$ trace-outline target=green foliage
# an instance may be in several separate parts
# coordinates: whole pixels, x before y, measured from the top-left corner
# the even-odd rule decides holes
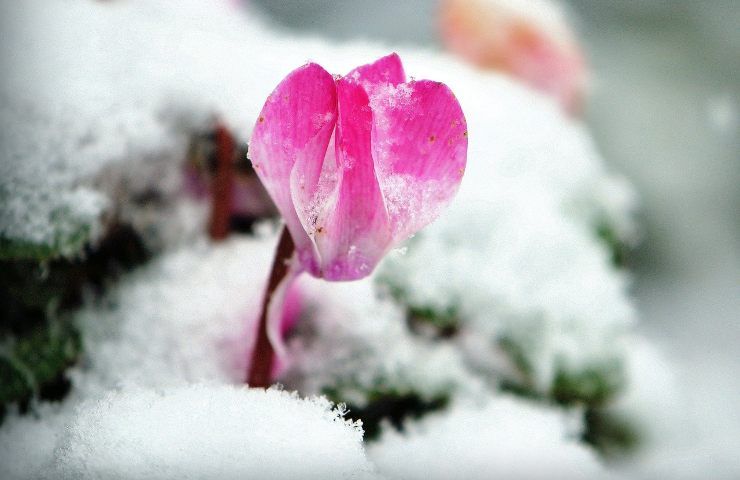
[[[606,222],[602,222],[597,225],[596,230],[597,237],[607,246],[611,253],[612,263],[617,267],[622,268],[627,266],[629,255],[631,249],[627,243],[617,235],[617,233],[611,225]]]
[[[640,433],[635,425],[628,419],[610,412],[609,405],[623,389],[625,381],[623,365],[617,359],[580,369],[568,369],[562,364],[557,366],[551,388],[546,392],[539,391],[534,387],[531,377],[531,370],[524,351],[510,340],[502,340],[500,344],[520,371],[521,379],[517,381],[511,378],[503,379],[500,384],[501,389],[522,397],[566,407],[575,406],[585,406],[583,440],[592,446],[608,459],[633,452],[640,444]]]
[[[435,338],[449,338],[455,336],[458,331],[460,321],[456,309],[449,308],[443,312],[437,312],[430,308],[413,307],[408,307],[407,316],[407,323],[410,329],[416,333]]]
[[[585,413],[585,423],[586,427],[582,436],[583,440],[595,448],[605,457],[609,459],[616,459],[635,451],[640,446],[642,436],[640,430],[634,422],[624,416],[609,410],[608,408],[588,408]]]
[[[83,288],[99,292],[122,272],[146,261],[150,256],[137,233],[130,226],[118,225],[111,228],[106,235],[95,247],[86,245],[82,254],[72,258],[60,257],[40,262],[36,259],[22,258],[0,260],[0,330],[0,412],[6,404],[17,403],[23,408],[31,398],[58,399],[63,397],[69,387],[64,371],[78,359],[82,348],[80,336],[71,319],[71,312],[81,305]]]
[[[80,254],[91,237],[91,225],[80,225],[75,228],[63,231],[57,231],[49,242],[43,243],[0,235],[0,261],[17,260],[25,260],[46,261],[64,256],[71,257]]]
[[[457,308],[451,307],[444,309],[440,311],[431,307],[425,306],[413,305],[409,300],[407,293],[402,286],[397,284],[391,277],[380,275],[377,280],[377,284],[380,289],[387,292],[395,301],[401,305],[405,305],[407,309],[406,320],[410,330],[416,333],[427,337],[440,338],[449,338],[455,336],[459,330],[460,322],[459,314]]]
[[[555,371],[554,378],[548,391],[541,391],[534,384],[531,367],[525,351],[518,345],[509,339],[501,339],[499,345],[519,371],[516,378],[502,378],[500,385],[502,389],[523,397],[550,402],[565,406],[583,405],[590,406],[599,406],[605,404],[614,398],[622,389],[624,385],[624,372],[621,363],[616,359],[578,369],[567,368],[563,363],[557,365]]]
[[[24,404],[31,398],[36,396],[47,399],[57,399],[59,394],[64,395],[64,370],[76,361],[81,350],[81,344],[78,332],[68,321],[53,320],[44,325],[38,325],[31,332],[7,339],[0,355],[0,404],[17,403]]]
[[[366,401],[360,406],[346,400],[342,387],[327,387],[321,392],[332,401],[338,404],[346,404],[348,412],[346,418],[362,421],[364,432],[364,440],[371,441],[377,439],[380,433],[381,422],[387,421],[397,429],[402,431],[404,422],[408,419],[418,419],[428,413],[444,409],[449,404],[449,395],[441,394],[427,399],[418,393],[410,390],[404,390],[384,385],[382,381],[378,381],[376,386],[366,392]]]
[[[585,404],[591,406],[602,405],[614,398],[616,394],[622,390],[624,383],[623,370],[619,361],[615,360],[598,365],[592,365],[579,370],[568,370],[560,366],[557,371],[548,397],[553,399],[557,404],[568,405]]]

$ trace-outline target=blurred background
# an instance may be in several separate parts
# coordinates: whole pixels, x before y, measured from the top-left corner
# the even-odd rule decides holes
[[[673,361],[678,382],[705,437],[710,437],[716,448],[730,448],[740,433],[740,416],[737,409],[740,387],[738,344],[740,340],[740,160],[739,110],[740,106],[740,3],[732,0],[693,1],[689,0],[572,0],[562,3],[586,53],[593,75],[591,96],[585,104],[585,120],[610,168],[627,176],[638,190],[641,200],[642,241],[629,259],[634,278],[633,293],[642,320],[640,327]],[[437,1],[433,0],[343,0],[251,0],[271,22],[290,30],[347,40],[370,39],[394,45],[420,45],[430,49],[442,49],[437,33]]]

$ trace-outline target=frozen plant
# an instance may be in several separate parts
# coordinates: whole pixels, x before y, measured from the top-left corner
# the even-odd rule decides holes
[[[266,386],[269,382],[274,350],[280,357],[284,351],[279,330],[283,299],[294,278],[302,272],[330,281],[348,281],[366,277],[389,250],[432,221],[456,193],[464,172],[467,154],[466,122],[459,103],[450,89],[442,83],[428,80],[407,81],[399,56],[393,53],[370,64],[358,67],[345,76],[333,76],[316,63],[310,63],[291,72],[269,96],[257,120],[250,144],[250,156],[255,169],[286,223],[279,243],[263,304],[248,379],[251,386]]]

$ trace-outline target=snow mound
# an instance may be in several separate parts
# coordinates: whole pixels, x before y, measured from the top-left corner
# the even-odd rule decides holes
[[[407,424],[407,433],[387,429],[378,443],[369,446],[368,453],[381,472],[389,477],[409,480],[418,479],[428,480],[458,478],[470,479],[511,478],[531,479],[544,478],[590,479],[597,478],[609,478],[607,472],[600,464],[593,452],[578,441],[577,423],[561,412],[506,397],[488,398],[483,403],[458,403],[447,412],[430,416],[415,424]]]
[[[289,343],[289,368],[282,379],[288,386],[310,394],[324,393],[327,388],[344,401],[360,407],[365,407],[372,396],[386,394],[402,395],[415,394],[428,401],[462,391],[475,391],[483,386],[468,370],[458,350],[450,343],[432,341],[411,333],[406,324],[405,311],[388,297],[378,293],[369,279],[353,282],[327,282],[306,278],[300,284],[305,300],[305,313]]]
[[[129,275],[99,302],[91,302],[77,313],[76,319],[82,332],[85,345],[85,361],[72,372],[76,389],[90,396],[111,388],[130,385],[156,388],[164,386],[203,381],[242,382],[245,374],[249,331],[257,314],[276,240],[274,233],[269,227],[261,229],[255,238],[234,238],[217,246],[203,242],[170,251],[147,266]]]
[[[343,420],[341,411],[322,398],[302,400],[297,395],[275,390],[259,390],[230,386],[194,385],[161,391],[134,389],[110,393],[100,400],[86,402],[80,405],[59,442],[48,478],[90,479],[99,478],[143,478],[156,479],[204,478],[326,479],[378,479],[363,452],[361,427]]]
[[[499,370],[489,353],[506,345],[511,356],[519,356],[519,374],[530,389],[546,392],[551,389],[558,374],[575,373],[592,367],[605,368],[623,356],[621,338],[635,322],[635,314],[627,296],[628,280],[611,266],[607,251],[593,234],[562,214],[549,193],[515,184],[491,181],[492,188],[474,198],[466,198],[465,190],[449,212],[411,241],[405,255],[389,256],[379,272],[380,281],[399,291],[402,302],[417,310],[430,312],[437,318],[451,317],[460,327],[470,359],[484,370]],[[511,372],[499,372],[510,378],[520,378]]]

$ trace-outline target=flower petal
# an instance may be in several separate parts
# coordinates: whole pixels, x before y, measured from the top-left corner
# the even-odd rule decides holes
[[[387,84],[397,85],[406,81],[404,70],[400,58],[396,53],[392,53],[375,61],[375,62],[358,67],[349,72],[345,77],[362,85],[365,89],[369,91],[371,86]]]
[[[372,149],[378,178],[388,214],[394,242],[402,241],[435,219],[442,208],[448,204],[457,190],[463,175],[467,156],[467,130],[466,121],[459,103],[450,89],[442,83],[423,80],[376,89],[370,99],[373,114]]]
[[[302,258],[311,257],[308,253],[314,248],[299,218],[302,213],[302,208],[297,212],[294,203],[296,197],[303,207],[315,195],[326,152],[336,121],[336,90],[333,76],[317,64],[310,63],[291,72],[276,88],[268,98],[255,125],[250,144],[250,155],[254,168],[284,219],[298,251]],[[291,195],[291,185],[299,192],[295,196]]]
[[[337,83],[338,109],[339,113],[335,138],[335,154],[339,179],[330,208],[324,220],[316,229],[314,238],[321,260],[323,278],[327,280],[353,280],[367,276],[387,251],[390,240],[387,215],[378,182],[375,176],[374,163],[371,152],[372,113],[368,105],[368,97],[364,88],[352,78],[342,78]]]

